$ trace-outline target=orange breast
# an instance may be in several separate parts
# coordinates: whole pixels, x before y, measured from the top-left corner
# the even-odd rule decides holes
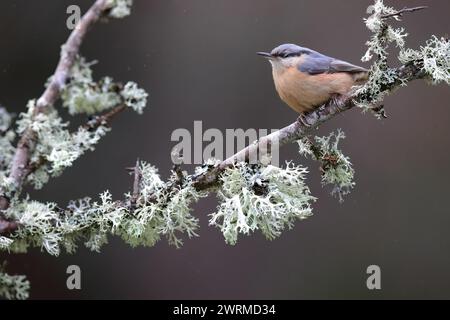
[[[292,67],[279,71],[274,70],[273,74],[275,86],[280,98],[298,113],[302,113],[310,111],[320,106],[329,100],[334,94],[347,94],[350,90],[354,83],[353,77],[347,73],[321,74],[315,75],[311,75],[301,72],[296,67]]]

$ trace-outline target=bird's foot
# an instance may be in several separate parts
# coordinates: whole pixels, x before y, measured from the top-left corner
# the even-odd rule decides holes
[[[344,111],[344,109],[348,96],[338,94],[331,96],[330,102],[336,106],[339,111]]]
[[[311,125],[311,124],[308,120],[309,113],[302,113],[298,116],[297,121],[306,127],[310,127]]]

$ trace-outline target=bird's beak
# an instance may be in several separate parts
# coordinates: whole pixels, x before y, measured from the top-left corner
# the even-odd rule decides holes
[[[275,58],[269,53],[265,52],[257,52],[256,54],[263,57],[267,59],[271,59]]]

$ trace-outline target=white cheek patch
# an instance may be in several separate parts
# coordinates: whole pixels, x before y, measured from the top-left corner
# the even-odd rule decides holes
[[[273,70],[277,71],[278,72],[282,72],[286,67],[283,63],[282,61],[278,60],[270,60],[270,62],[272,66]]]
[[[305,59],[300,56],[296,56],[294,57],[289,57],[282,60],[283,65],[287,68],[291,67],[296,66]]]

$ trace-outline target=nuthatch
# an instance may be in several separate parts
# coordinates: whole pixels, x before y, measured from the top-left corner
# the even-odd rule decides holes
[[[276,89],[281,99],[297,112],[302,114],[313,110],[330,100],[332,98],[349,95],[353,86],[362,84],[367,80],[368,74],[368,70],[350,63],[326,56],[313,50],[292,44],[283,44],[273,49],[270,53],[262,52],[256,53],[266,58],[271,62],[274,81]]]

